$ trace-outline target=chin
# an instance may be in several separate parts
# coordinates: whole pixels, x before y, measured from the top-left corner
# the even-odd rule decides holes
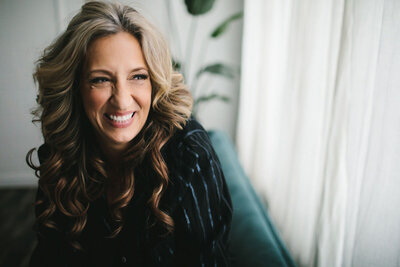
[[[116,145],[125,145],[129,144],[132,140],[134,140],[136,136],[137,136],[139,132],[132,130],[129,134],[114,136],[116,135],[110,136],[107,138],[111,141],[109,142],[112,143]]]
[[[135,137],[136,136],[132,136],[130,137],[114,138],[112,138],[110,143],[113,143],[115,145],[120,146],[129,144]]]
[[[104,129],[105,127],[104,126],[103,131],[98,131],[100,134],[103,145],[119,150],[122,150],[126,148],[126,146],[138,136],[142,128],[138,129],[140,127],[132,127],[121,129]]]

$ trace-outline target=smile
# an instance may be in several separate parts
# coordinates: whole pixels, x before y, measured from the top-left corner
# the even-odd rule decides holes
[[[135,112],[133,112],[123,115],[109,114],[105,113],[104,115],[107,120],[112,126],[120,128],[122,127],[123,128],[129,126],[133,120],[133,118],[135,114]]]

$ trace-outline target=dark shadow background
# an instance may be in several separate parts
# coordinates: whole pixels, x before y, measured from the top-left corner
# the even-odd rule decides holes
[[[28,266],[30,257],[36,243],[36,238],[33,226],[35,218],[34,213],[34,204],[36,192],[35,188],[4,188],[0,190],[0,267],[7,267]]]

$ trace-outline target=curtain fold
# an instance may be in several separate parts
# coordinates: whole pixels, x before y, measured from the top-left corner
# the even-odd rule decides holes
[[[272,217],[299,266],[374,266],[378,263],[383,263],[387,266],[399,266],[400,259],[393,251],[400,251],[400,213],[390,212],[389,205],[400,205],[400,167],[388,163],[399,159],[400,143],[400,106],[395,106],[396,100],[400,105],[399,84],[399,25],[400,9],[395,0],[307,0],[299,1],[281,0],[247,0],[245,4],[241,89],[237,136],[238,151],[246,171],[267,203]],[[379,234],[372,230],[384,216],[395,237],[387,235],[387,227],[381,226]],[[381,248],[371,237],[382,237]],[[383,241],[397,246],[389,248]],[[371,208],[374,218],[368,217]],[[383,178],[386,184],[380,184]],[[363,232],[366,228],[372,232]]]

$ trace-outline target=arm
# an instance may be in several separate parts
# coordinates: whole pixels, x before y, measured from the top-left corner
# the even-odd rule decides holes
[[[185,177],[178,177],[185,185],[182,197],[174,214],[176,247],[177,262],[179,266],[229,266],[228,243],[228,238],[232,215],[232,204],[223,173],[222,172],[219,161],[211,145],[210,141],[206,132],[202,130],[185,137],[183,164],[187,170],[183,173]]]

